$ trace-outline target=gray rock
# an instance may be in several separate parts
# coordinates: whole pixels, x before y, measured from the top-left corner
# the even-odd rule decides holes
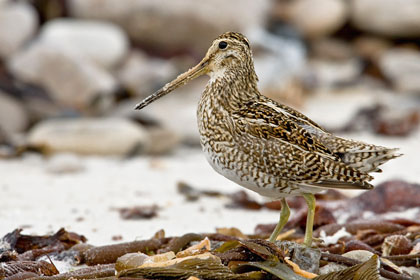
[[[120,62],[126,56],[128,49],[128,38],[120,27],[111,23],[87,20],[63,19],[62,18],[47,22],[42,28],[40,36],[40,40],[74,50],[103,67],[110,68]]]
[[[401,270],[402,270],[407,273],[411,276],[412,276],[414,280],[419,280],[420,278],[420,268],[416,267],[410,267],[400,266]]]
[[[38,21],[36,12],[32,6],[24,2],[9,2],[3,1],[0,5],[0,58],[6,58],[10,56],[14,53],[34,35],[38,25]]]
[[[112,118],[104,119],[98,119],[92,118],[90,119],[51,119],[38,123],[30,132],[28,136],[28,143],[35,146],[44,146],[54,153],[63,152],[90,155],[114,155],[123,156],[135,150],[141,150],[141,147],[146,147],[149,145],[147,132],[143,128],[132,121],[125,119]]]
[[[354,251],[350,251],[342,255],[343,256],[352,259],[357,260],[362,262],[366,262],[372,257],[373,253],[365,250],[352,250]]]
[[[322,59],[313,59],[309,62],[309,66],[318,85],[323,88],[330,88],[339,85],[347,84],[355,82],[362,72],[362,65],[361,61],[355,58],[350,59],[342,60],[335,61]]]
[[[330,273],[339,271],[347,268],[347,266],[331,262],[324,266],[319,269],[319,274],[322,275]]]
[[[159,87],[162,86],[176,76],[177,70],[172,62],[158,58],[153,58],[140,51],[133,51],[126,59],[125,61],[117,72],[116,75],[120,83],[130,91],[139,96],[146,96],[150,94]]]
[[[37,41],[32,44],[26,49],[14,55],[8,63],[8,68],[15,76],[24,81],[32,83],[43,87],[47,89],[55,100],[63,105],[78,108],[86,108],[100,95],[105,95],[114,91],[116,87],[116,81],[108,72],[90,61],[78,52],[59,44],[54,44],[50,42]]]
[[[299,265],[300,268],[304,270],[309,272],[318,273],[319,267],[319,261],[321,257],[321,251],[316,248],[311,248],[304,245],[289,241],[276,241],[276,245],[285,251],[290,252],[291,256],[291,261]]]
[[[173,52],[179,50],[194,50],[202,53],[207,49],[210,42],[218,35],[229,30],[243,31],[252,26],[261,26],[265,21],[267,12],[271,5],[271,0],[232,0],[228,1],[222,0],[205,1],[187,0],[127,0],[123,1],[117,0],[70,0],[69,5],[71,14],[76,17],[105,20],[114,22],[122,26],[131,38],[143,45],[149,47],[158,52]]]
[[[361,30],[372,32],[382,35],[393,37],[415,37],[420,35],[420,0],[351,0],[351,17],[354,24]]]
[[[394,87],[399,91],[415,93],[420,94],[420,52],[415,50],[403,49],[390,49],[382,54],[379,60],[379,64],[380,68],[386,77],[390,79]]]
[[[341,0],[298,0],[291,2],[289,13],[289,20],[301,33],[307,37],[320,37],[328,35],[336,31],[343,26],[347,19],[348,11],[345,1]]]
[[[0,129],[7,134],[18,133],[16,132],[21,132],[29,125],[28,115],[21,103],[17,100],[6,94],[0,91]]]
[[[254,29],[250,32],[248,37],[252,44],[253,48],[257,50],[254,55],[255,69],[259,79],[258,86],[262,93],[278,101],[291,103],[295,105],[299,104],[301,96],[295,91],[291,95],[287,94],[290,90],[290,85],[301,75],[302,71],[306,66],[306,52],[302,41],[298,38],[293,38],[283,37],[271,34],[261,29]]]
[[[373,253],[370,252],[365,250],[354,250],[346,253],[341,256],[356,260],[363,262],[367,261],[372,257]],[[319,272],[321,275],[339,271],[348,268],[348,266],[343,265],[335,263],[330,263],[320,268]]]

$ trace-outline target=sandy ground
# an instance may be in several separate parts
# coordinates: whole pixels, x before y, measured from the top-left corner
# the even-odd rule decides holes
[[[122,236],[122,241],[149,238],[162,227],[168,235],[178,235],[189,232],[213,232],[216,227],[237,227],[245,233],[252,233],[258,223],[277,223],[279,212],[266,210],[256,211],[229,209],[223,206],[229,201],[225,198],[201,198],[196,202],[186,202],[183,196],[177,193],[176,182],[183,181],[197,188],[216,190],[229,193],[242,189],[214,172],[208,164],[200,150],[182,148],[172,155],[161,157],[139,157],[128,159],[68,156],[64,158],[70,165],[84,169],[78,172],[63,174],[55,174],[50,171],[63,157],[62,155],[46,159],[36,155],[27,155],[20,159],[6,160],[0,161],[0,237],[18,227],[24,228],[24,233],[33,234],[42,234],[54,232],[62,227],[86,236],[90,243],[98,245],[113,243],[113,236]],[[398,178],[420,183],[420,168],[418,164],[418,152],[420,148],[420,132],[418,131],[409,138],[383,138],[366,133],[362,135],[346,135],[350,137],[390,147],[400,147],[404,156],[383,166],[384,173],[375,175],[374,185],[389,179]],[[320,96],[307,103],[304,112],[321,123],[338,124],[348,118],[366,97],[341,95],[336,97]],[[158,217],[148,220],[122,220],[115,208],[153,204],[159,205]],[[263,199],[254,194],[249,193],[258,199]]]

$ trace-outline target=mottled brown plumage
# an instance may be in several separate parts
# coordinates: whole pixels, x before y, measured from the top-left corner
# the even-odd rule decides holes
[[[135,109],[141,109],[160,97],[193,79],[203,74],[208,74],[210,79],[200,99],[197,114],[201,145],[209,162],[216,171],[231,180],[262,195],[281,200],[283,205],[280,221],[270,240],[273,242],[288,219],[289,211],[285,197],[296,195],[303,195],[308,203],[309,210],[305,243],[311,245],[313,214],[315,205],[313,194],[329,188],[371,189],[372,185],[368,183],[373,177],[367,173],[380,170],[379,165],[397,156],[395,150],[337,137],[329,133],[306,116],[287,106],[278,103],[260,94],[257,87],[258,78],[255,72],[249,42],[241,33],[227,32],[215,39],[204,58],[198,65],[181,75],[161,89],[137,105]]]

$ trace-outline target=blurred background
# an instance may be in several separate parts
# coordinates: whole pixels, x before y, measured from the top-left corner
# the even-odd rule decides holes
[[[0,236],[18,227],[40,234],[56,230],[62,226],[86,235],[93,244],[147,237],[163,227],[170,234],[210,231],[222,226],[235,226],[246,232],[251,232],[257,223],[278,221],[278,213],[274,211],[252,212],[224,208],[224,198],[205,197],[187,204],[180,192],[186,184],[198,189],[208,189],[226,193],[237,191],[241,188],[216,174],[206,162],[200,150],[195,111],[198,100],[208,78],[203,76],[141,111],[133,111],[135,104],[198,62],[203,56],[214,38],[225,31],[240,31],[250,39],[261,93],[298,109],[334,133],[376,144],[400,148],[404,156],[385,165],[383,174],[377,174],[374,184],[394,177],[420,183],[420,168],[418,162],[420,109],[420,0],[210,0],[0,0],[0,206]],[[124,207],[143,207],[158,214],[142,220],[124,220],[118,213]]]

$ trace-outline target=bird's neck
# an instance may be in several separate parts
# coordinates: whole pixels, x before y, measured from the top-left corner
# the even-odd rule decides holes
[[[257,86],[258,78],[253,68],[238,68],[230,69],[228,68],[212,72],[210,76],[210,79],[203,94],[202,98],[207,99],[211,99],[213,103],[217,104],[220,106],[227,106],[232,108],[230,109],[235,109],[248,102],[257,99],[260,95]]]

